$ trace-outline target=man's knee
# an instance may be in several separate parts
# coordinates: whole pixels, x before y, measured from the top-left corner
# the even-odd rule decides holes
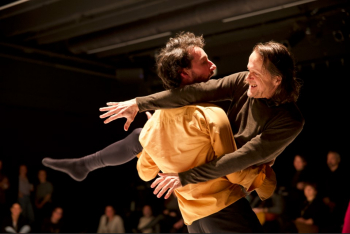
[[[132,133],[129,135],[133,135],[133,136],[138,138],[142,130],[142,128],[137,128],[135,129],[134,129]]]

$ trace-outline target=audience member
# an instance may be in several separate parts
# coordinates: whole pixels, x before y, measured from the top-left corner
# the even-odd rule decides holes
[[[50,217],[43,220],[41,227],[41,231],[44,233],[60,233],[64,232],[64,225],[62,221],[63,214],[63,210],[61,207],[57,207],[53,209],[53,210]]]
[[[298,214],[298,210],[297,208],[300,203],[304,201],[305,197],[304,196],[304,191],[305,183],[307,182],[311,182],[311,173],[308,167],[306,158],[302,155],[298,154],[294,156],[293,164],[294,168],[294,172],[292,175],[290,182],[287,186],[288,197],[287,200],[287,208],[286,208],[289,216],[292,217]]]
[[[328,206],[331,213],[330,221],[332,225],[328,231],[329,232],[341,232],[341,227],[343,223],[343,219],[345,214],[350,195],[348,189],[344,189],[344,179],[349,177],[347,173],[346,173],[345,169],[341,163],[341,158],[339,153],[335,151],[329,151],[327,155],[327,166],[328,166],[322,174],[323,176],[320,181],[320,194],[322,195],[324,203]]]
[[[0,224],[4,216],[6,215],[5,211],[7,210],[6,203],[6,193],[9,188],[9,182],[8,177],[4,174],[3,169],[3,163],[1,159],[0,162]]]
[[[27,177],[27,166],[25,165],[20,165],[19,170],[19,177],[18,198],[19,204],[21,205],[22,211],[22,215],[31,223],[35,222],[34,221],[34,213],[31,201],[31,193],[34,189],[32,184],[29,181]]]
[[[47,181],[47,174],[45,170],[39,170],[38,175],[39,183],[36,188],[35,199],[36,216],[36,220],[40,223],[42,222],[43,218],[48,217],[51,210],[51,200],[53,189],[51,182]]]
[[[109,205],[105,207],[105,214],[101,216],[99,225],[97,233],[124,233],[125,231],[123,222],[122,218],[118,215],[115,214],[115,209],[113,208],[114,207]]]
[[[318,193],[317,187],[315,183],[307,183],[304,188],[304,194],[306,198],[304,202],[301,204],[300,209],[299,216],[295,220],[295,224],[297,229],[299,233],[313,233],[324,232],[329,224],[328,220],[329,214],[328,210]]]
[[[141,230],[142,233],[159,233],[159,226],[155,225],[153,228],[149,228],[143,229],[143,227],[144,227],[151,222],[154,218],[152,211],[152,209],[150,205],[145,205],[143,208],[142,213],[143,211],[143,215],[140,219],[138,225],[138,229]]]
[[[347,210],[345,215],[344,220],[342,231],[342,233],[350,233],[350,201],[347,207]]]
[[[254,196],[250,203],[253,210],[256,214],[259,220],[263,227],[264,231],[268,233],[271,232],[281,232],[282,228],[284,224],[282,215],[285,211],[285,202],[284,198],[281,194],[283,188],[277,188],[273,194],[270,198],[262,201],[259,196],[257,196],[255,192]]]
[[[29,233],[31,230],[29,223],[26,218],[22,215],[21,216],[22,211],[21,207],[19,203],[14,203],[10,209],[10,213],[11,211],[10,217],[4,219],[1,232],[4,233]]]
[[[164,204],[165,208],[162,213],[157,216],[149,223],[140,230],[141,232],[145,229],[151,228],[155,228],[156,225],[159,225],[160,229],[160,233],[181,233],[188,232],[187,230],[187,226],[185,225],[180,212],[177,199],[175,195],[171,193],[171,196],[167,199],[166,199]]]

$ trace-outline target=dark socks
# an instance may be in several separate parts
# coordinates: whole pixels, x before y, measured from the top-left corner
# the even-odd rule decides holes
[[[121,165],[126,163],[133,159],[138,153],[142,151],[142,147],[139,141],[139,135],[142,129],[136,129],[124,139],[114,143],[108,146],[102,150],[90,155],[81,158],[65,159],[60,159],[44,158],[42,162],[44,166],[69,174],[75,181],[80,181],[84,180],[90,171],[107,166],[112,166]]]

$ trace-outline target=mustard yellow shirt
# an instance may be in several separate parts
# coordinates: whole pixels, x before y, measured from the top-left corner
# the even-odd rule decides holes
[[[199,105],[191,105],[174,109],[160,110],[156,111],[151,118],[145,125],[139,137],[140,142],[143,147],[143,151],[139,154],[139,158],[137,164],[137,169],[141,179],[148,181],[156,177],[160,170],[165,173],[179,173],[208,162],[217,157],[237,150],[229,121],[224,111],[219,107],[212,104],[201,104]],[[248,191],[256,190],[261,199],[265,199],[271,196],[276,186],[276,179],[273,170],[265,164],[260,166],[253,166],[241,171],[233,173],[224,177],[196,184],[189,184],[175,190],[179,205],[185,224],[190,225],[194,221],[217,212],[233,203],[239,199],[246,196],[246,192],[242,190],[242,186]]]

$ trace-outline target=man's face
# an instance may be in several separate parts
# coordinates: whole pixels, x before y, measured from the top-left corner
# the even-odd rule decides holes
[[[190,53],[193,57],[193,59],[191,62],[191,68],[189,69],[184,69],[189,76],[190,76],[190,81],[187,83],[190,84],[208,81],[213,75],[216,68],[215,64],[209,60],[207,55],[203,49],[198,47],[194,47],[193,49],[190,49]]]
[[[248,93],[247,93],[249,97],[254,98],[265,98],[269,99],[273,96],[280,82],[281,77],[277,76],[272,77],[272,76],[263,66],[263,59],[261,55],[254,51],[253,51],[249,58],[247,68],[249,72],[248,76],[246,77],[246,81],[249,85]]]
[[[45,182],[46,180],[46,176],[47,178],[46,173],[46,172],[42,170],[41,169],[38,173],[38,178],[40,182]]]
[[[26,175],[27,173],[27,167],[25,165],[21,165],[19,169],[19,174],[22,175]]]
[[[114,216],[114,210],[111,206],[107,206],[105,209],[105,215],[110,218]]]
[[[329,167],[333,167],[338,166],[339,162],[340,164],[340,160],[339,158],[335,153],[331,152],[329,152],[327,156],[327,164]]]

